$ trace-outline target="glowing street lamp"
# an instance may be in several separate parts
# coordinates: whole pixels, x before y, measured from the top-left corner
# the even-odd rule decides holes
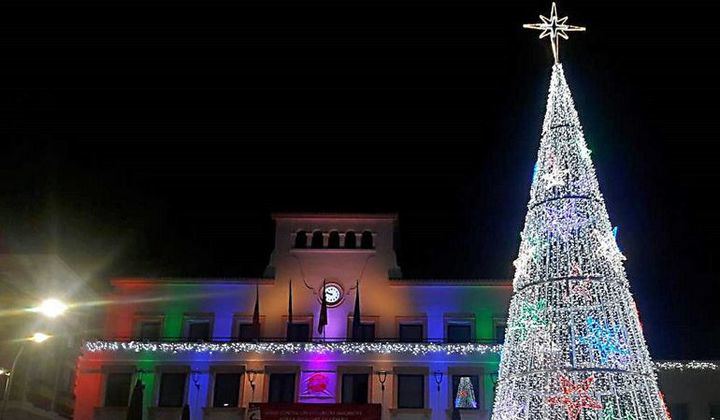
[[[41,343],[45,341],[51,337],[50,335],[40,332],[35,332],[31,338],[30,336],[30,340],[36,343]]]
[[[53,298],[49,298],[42,301],[38,307],[33,310],[49,318],[55,318],[65,313],[68,308],[67,304],[58,299]]]

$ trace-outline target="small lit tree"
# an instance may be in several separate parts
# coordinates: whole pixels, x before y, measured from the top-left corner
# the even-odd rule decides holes
[[[465,408],[472,409],[477,408],[477,402],[475,396],[474,388],[471,381],[469,377],[464,376],[460,378],[460,379],[456,396],[455,401],[455,408]]]

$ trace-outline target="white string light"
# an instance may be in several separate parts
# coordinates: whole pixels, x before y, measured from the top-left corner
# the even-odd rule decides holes
[[[286,342],[211,342],[207,343],[197,342],[175,342],[105,341],[100,340],[86,342],[85,349],[89,352],[116,352],[120,351],[131,352],[190,353],[245,353],[298,354],[304,353],[317,354],[335,353],[346,354],[409,354],[417,356],[430,354],[463,355],[499,354],[503,347],[498,344],[456,343],[427,343],[361,342],[290,343]]]
[[[361,354],[371,353],[390,354],[409,354],[420,356],[432,354],[463,355],[501,354],[503,345],[442,343],[359,343],[355,342],[333,343],[287,343],[283,342],[269,343],[220,342],[210,343],[188,342],[166,342],[114,341],[97,340],[85,342],[85,350],[91,353],[108,352],[122,352],[137,353],[141,352],[162,353],[239,353],[300,354],[305,353],[316,354],[320,353]],[[693,361],[660,361],[653,364],[656,371],[671,371],[720,370],[720,364],[713,362]],[[542,357],[553,357],[561,350],[544,334],[530,338],[544,349]],[[5,373],[0,369],[0,375]]]
[[[558,420],[594,419],[603,413],[612,413],[623,418],[667,420],[666,411],[657,386],[656,367],[650,359],[623,265],[624,257],[617,245],[576,110],[560,64],[554,64],[535,174],[533,179],[516,268],[504,347],[501,357],[493,420],[504,420],[512,418]],[[565,18],[558,20],[554,5],[552,21],[545,23],[561,25]]]
[[[720,370],[720,364],[713,362],[690,360],[692,361],[659,361],[655,363],[655,366],[658,371],[693,371],[697,370],[704,371],[716,371]]]

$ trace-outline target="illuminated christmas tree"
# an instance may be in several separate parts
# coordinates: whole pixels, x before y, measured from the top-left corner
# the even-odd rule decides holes
[[[620,419],[669,419],[657,386],[653,368],[623,265],[624,257],[617,246],[591,158],[558,55],[558,38],[568,39],[565,32],[585,29],[565,24],[567,18],[558,19],[554,2],[551,17],[526,27],[543,31],[541,37],[549,36],[555,57],[540,145],[518,257],[515,263],[514,286],[492,420],[524,419],[597,420],[613,417]]]
[[[471,381],[469,377],[464,376],[460,378],[460,379],[456,396],[455,401],[455,408],[464,408],[473,409],[477,408],[477,402],[475,398],[474,388]]]

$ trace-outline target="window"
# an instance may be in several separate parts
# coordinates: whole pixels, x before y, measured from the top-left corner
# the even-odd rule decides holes
[[[203,320],[187,320],[187,339],[190,341],[209,341],[211,337],[211,323],[209,319]]]
[[[364,249],[372,249],[374,248],[372,232],[368,231],[364,231],[362,234],[361,239],[361,248]]]
[[[324,247],[324,243],[323,232],[319,231],[315,231],[312,236],[311,244],[311,248],[317,249],[322,248]]]
[[[397,408],[424,408],[424,403],[425,389],[424,391],[425,380],[424,375],[410,374],[399,374],[397,377]]]
[[[247,314],[235,313],[233,316],[233,326],[232,335],[235,340],[242,342],[252,342],[260,340],[262,336],[262,327],[265,322],[265,315],[260,315],[257,325],[253,324],[253,314]]]
[[[368,396],[369,374],[342,374],[342,403],[363,404],[368,404]]]
[[[347,326],[348,338],[353,341],[360,342],[371,342],[375,341],[376,335],[376,327],[379,317],[373,316],[361,317],[365,322],[361,321],[357,327],[355,325],[353,316],[349,316]]]
[[[216,373],[213,394],[213,407],[237,407],[239,403],[239,396],[242,373]]]
[[[506,324],[504,323],[496,323],[495,328],[495,338],[497,343],[503,343],[505,340]]]
[[[375,323],[361,323],[358,330],[356,335],[358,335],[353,337],[355,341],[364,342],[373,342],[375,339]]]
[[[328,248],[331,248],[335,249],[340,247],[340,237],[338,232],[336,231],[332,231],[329,233],[328,242]]]
[[[355,232],[351,231],[347,231],[349,232],[346,232],[345,237],[344,247],[348,249],[352,249],[356,248],[356,236]]]
[[[452,395],[453,401],[453,407],[457,409],[478,409],[480,399],[479,390],[480,392],[479,376],[473,375],[452,375],[452,387],[453,391]]]
[[[31,378],[37,382],[54,387],[55,383],[58,366],[58,359],[51,357],[44,357],[31,365]]]
[[[104,405],[108,407],[120,407],[127,406],[129,401],[130,391],[132,376],[132,372],[114,372],[106,374],[105,395]]]
[[[170,373],[166,372],[161,374],[158,402],[158,407],[180,407],[184,404],[184,400],[186,381],[186,373]]]
[[[292,403],[295,399],[295,373],[271,373],[270,376],[269,387],[268,402],[273,403],[283,402],[286,403]]]
[[[307,235],[305,231],[299,231],[296,233],[294,247],[302,249],[307,247]]]
[[[59,382],[59,389],[63,391],[72,393],[74,391],[75,379],[75,369],[65,367],[61,372],[61,376]]]
[[[399,342],[423,342],[423,324],[399,324]]]
[[[243,342],[248,342],[255,341],[259,339],[259,327],[251,323],[237,323],[237,340]]]
[[[471,336],[471,326],[468,324],[452,323],[447,324],[447,330],[446,341],[449,343],[467,343],[472,341]]]
[[[140,321],[138,335],[141,340],[145,340],[156,341],[161,338],[161,326],[162,324],[160,320],[151,320],[147,321]]]
[[[685,403],[679,403],[677,404],[670,404],[669,411],[670,409],[671,418],[674,420],[689,420],[688,405]]]
[[[310,341],[310,324],[306,323],[287,323],[287,340],[291,342],[306,342]]]

